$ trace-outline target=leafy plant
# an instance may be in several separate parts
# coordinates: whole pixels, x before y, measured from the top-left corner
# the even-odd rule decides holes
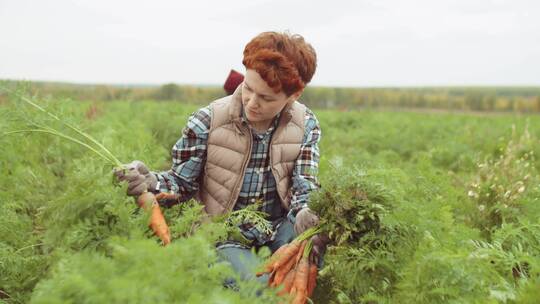
[[[313,299],[319,303],[538,303],[540,280],[539,219],[540,209],[539,164],[535,159],[540,151],[537,138],[540,133],[540,121],[522,116],[415,113],[373,111],[349,112],[315,110],[323,129],[320,169],[321,191],[313,196],[310,204],[329,225],[334,242],[328,249]],[[265,215],[257,213],[257,208],[232,213],[226,228],[227,217],[215,222],[206,220],[202,206],[193,200],[163,210],[172,234],[172,248],[162,248],[148,227],[148,217],[125,194],[125,188],[112,185],[109,178],[112,163],[79,144],[43,131],[0,136],[0,303],[112,301],[119,299],[135,302],[147,299],[172,302],[187,299],[197,302],[204,296],[205,302],[273,302],[275,298],[256,286],[242,281],[240,291],[225,290],[221,285],[223,276],[234,275],[226,265],[217,261],[213,248],[215,242],[227,238],[238,223],[249,221],[265,227]],[[140,159],[157,171],[170,169],[170,147],[176,141],[187,118],[196,107],[177,103],[109,101],[99,104],[99,115],[86,116],[93,104],[83,101],[54,98],[29,97],[31,101],[96,139],[119,159]],[[11,94],[4,94],[0,106],[0,127],[3,132],[48,126],[90,144],[85,138],[56,119]],[[504,191],[489,188],[495,183],[502,185]],[[479,196],[468,197],[469,190]],[[102,289],[111,295],[105,299]],[[476,162],[486,165],[478,169]]]
[[[330,175],[334,177],[326,181],[320,191],[316,191],[310,195],[310,200],[309,207],[319,215],[320,219],[320,226],[337,245],[357,241],[364,235],[371,232],[377,233],[381,226],[381,219],[388,213],[392,200],[390,192],[385,189],[383,185],[370,181],[365,171],[355,169],[348,170],[342,169],[335,169]]]
[[[497,158],[489,158],[478,165],[478,172],[469,186],[468,194],[471,200],[476,206],[469,219],[487,235],[491,234],[493,230],[508,222],[515,222],[520,216],[524,201],[530,188],[538,182],[535,166],[535,156],[532,147],[539,141],[531,135],[526,128],[521,136],[518,136],[514,125],[511,139]]]

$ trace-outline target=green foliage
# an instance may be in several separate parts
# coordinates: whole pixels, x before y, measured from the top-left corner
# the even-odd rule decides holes
[[[317,213],[321,219],[320,224],[331,239],[338,245],[359,240],[364,235],[371,232],[378,233],[381,220],[387,213],[392,201],[392,196],[383,186],[370,180],[366,173],[360,170],[354,169],[345,170],[341,168],[328,173],[332,178],[323,182],[323,189],[310,195],[310,200],[309,207]]]
[[[40,282],[33,294],[31,303],[58,303],[62,302],[79,303],[169,303],[177,302],[196,303],[251,303],[257,300],[254,289],[258,286],[243,286],[240,293],[223,287],[224,277],[235,277],[231,270],[226,264],[218,262],[214,248],[203,235],[197,235],[192,237],[179,239],[166,248],[161,247],[151,240],[115,240],[110,242],[110,254],[107,255],[85,251],[70,256],[60,261],[54,268],[50,279]]]
[[[478,172],[469,186],[468,195],[477,207],[470,215],[473,223],[489,235],[494,229],[500,227],[503,223],[514,222],[521,217],[523,210],[523,205],[527,203],[528,194],[532,193],[539,194],[529,189],[538,185],[539,180],[536,173],[533,146],[538,144],[538,140],[530,135],[526,128],[522,136],[516,134],[514,126],[512,138],[508,143],[505,148],[501,148],[501,154],[495,158],[489,158],[484,162],[478,165]]]
[[[536,257],[529,265],[529,271],[532,279],[527,280],[521,284],[518,290],[518,295],[517,299],[514,303],[525,304],[530,304],[537,303],[540,298],[540,258]]]
[[[405,226],[383,227],[379,231],[365,234],[361,240],[347,245],[331,246],[325,258],[325,268],[320,272],[323,279],[330,288],[334,298],[349,299],[353,304],[360,301],[373,302],[385,301],[395,290],[395,286],[399,279],[399,270],[405,258],[410,256],[413,249],[416,245],[416,233],[409,227]],[[343,304],[345,300],[340,300]]]
[[[538,121],[510,115],[491,116],[379,112],[316,111],[322,126],[320,177],[322,190],[313,196],[310,205],[319,212],[336,242],[329,247],[314,299],[314,303],[538,303],[540,298],[540,209],[539,164],[534,157],[540,153]],[[257,298],[253,295],[261,286],[243,282],[239,291],[224,289],[221,284],[224,277],[235,276],[228,267],[217,260],[212,244],[227,237],[235,224],[249,220],[265,225],[264,216],[251,209],[233,213],[228,228],[222,225],[227,221],[206,221],[201,205],[193,201],[165,209],[164,214],[170,226],[173,243],[164,249],[147,226],[148,214],[137,208],[132,199],[125,196],[125,185],[116,186],[111,183],[111,167],[87,149],[58,137],[38,134],[14,134],[0,138],[0,303],[101,302],[274,302],[275,298],[267,292]],[[55,112],[97,139],[124,163],[138,158],[157,171],[169,169],[170,149],[179,136],[188,116],[197,107],[165,102],[112,102],[95,104],[52,98],[38,103]],[[0,103],[0,127],[4,133],[34,123],[62,128],[62,124],[4,97]],[[463,99],[466,94],[447,93]]]
[[[271,234],[272,232],[272,226],[271,221],[267,220],[268,214],[259,210],[262,202],[259,201],[253,204],[242,209],[232,211],[226,215],[225,222],[225,227],[230,230],[231,229],[238,229],[238,225],[239,226],[243,224],[248,223],[252,224],[259,231],[264,233]]]
[[[470,247],[456,247],[448,246],[433,238],[430,234],[426,233],[415,254],[401,273],[402,278],[398,284],[398,289],[394,298],[403,303],[492,303],[504,302],[515,298],[515,292],[512,285],[497,273],[495,269],[491,266],[490,259],[481,255],[471,254]]]

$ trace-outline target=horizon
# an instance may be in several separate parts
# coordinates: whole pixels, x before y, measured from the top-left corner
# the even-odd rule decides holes
[[[47,84],[69,85],[78,86],[108,86],[121,88],[124,87],[158,87],[169,84],[181,86],[206,87],[218,87],[222,88],[224,84],[200,83],[177,83],[173,82],[157,83],[119,83],[79,82],[56,80],[17,79],[0,78],[0,82],[5,81],[38,83]],[[309,84],[305,89],[314,88],[325,88],[348,89],[400,89],[447,88],[484,88],[488,89],[495,88],[523,88],[540,89],[540,84],[526,85],[528,84],[520,85],[489,84],[487,85],[477,84],[451,85],[438,85],[434,84],[424,85],[413,85],[391,86],[339,86],[313,85]]]

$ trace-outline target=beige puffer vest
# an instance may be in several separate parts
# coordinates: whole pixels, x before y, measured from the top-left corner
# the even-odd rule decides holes
[[[235,204],[242,186],[245,170],[251,156],[252,136],[250,128],[242,123],[242,102],[240,85],[233,95],[216,100],[211,105],[212,117],[207,146],[207,157],[197,198],[204,204],[206,212],[210,215],[219,215],[232,210]],[[301,145],[304,135],[305,106],[295,101],[291,106],[287,107],[282,111],[278,125],[274,132],[271,140],[269,153],[271,170],[276,181],[278,195],[284,207],[289,210],[291,196],[290,192],[292,175],[295,162],[299,155]]]

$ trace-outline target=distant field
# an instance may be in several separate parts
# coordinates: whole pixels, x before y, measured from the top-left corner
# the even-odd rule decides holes
[[[540,164],[535,159],[540,153],[540,121],[535,116],[510,114],[486,115],[376,111],[346,111],[317,109],[322,129],[320,176],[322,188],[332,184],[341,177],[356,171],[358,180],[376,184],[392,199],[389,214],[382,219],[383,232],[358,240],[354,245],[330,247],[316,293],[314,303],[488,303],[538,303],[540,299]],[[125,189],[111,185],[111,168],[84,148],[56,137],[35,134],[0,136],[0,200],[3,206],[0,215],[0,303],[51,303],[55,302],[92,303],[107,301],[139,303],[191,299],[191,303],[252,303],[257,300],[247,287],[239,293],[221,288],[222,269],[207,266],[215,262],[212,246],[215,236],[208,231],[186,234],[191,226],[189,208],[167,210],[166,216],[171,223],[175,240],[169,248],[161,248],[146,230],[144,217],[136,213],[133,202],[125,196]],[[170,149],[179,137],[188,117],[199,105],[183,105],[177,102],[57,102],[54,98],[48,107],[103,142],[123,163],[139,158],[155,170],[167,170],[170,165]],[[61,126],[45,116],[27,108],[16,108],[17,100],[7,100],[0,106],[0,127],[3,132],[28,128],[29,123]],[[266,302],[272,303],[276,300],[269,294]]]
[[[328,109],[375,109],[379,108],[390,109],[429,109],[461,111],[540,113],[540,86],[524,87],[495,86],[489,87],[384,87],[379,88],[361,87],[316,87],[308,86],[302,97],[303,102],[313,107]],[[28,82],[24,84],[34,93],[43,96],[54,96],[54,98],[69,98],[73,100],[98,101],[124,100],[133,101],[155,100],[164,101],[175,101],[191,104],[205,104],[212,100],[225,96],[222,85],[181,85],[172,83],[161,85],[134,85],[80,84],[45,82]],[[7,81],[6,85],[15,86],[20,82]],[[2,97],[0,92],[0,102]]]

